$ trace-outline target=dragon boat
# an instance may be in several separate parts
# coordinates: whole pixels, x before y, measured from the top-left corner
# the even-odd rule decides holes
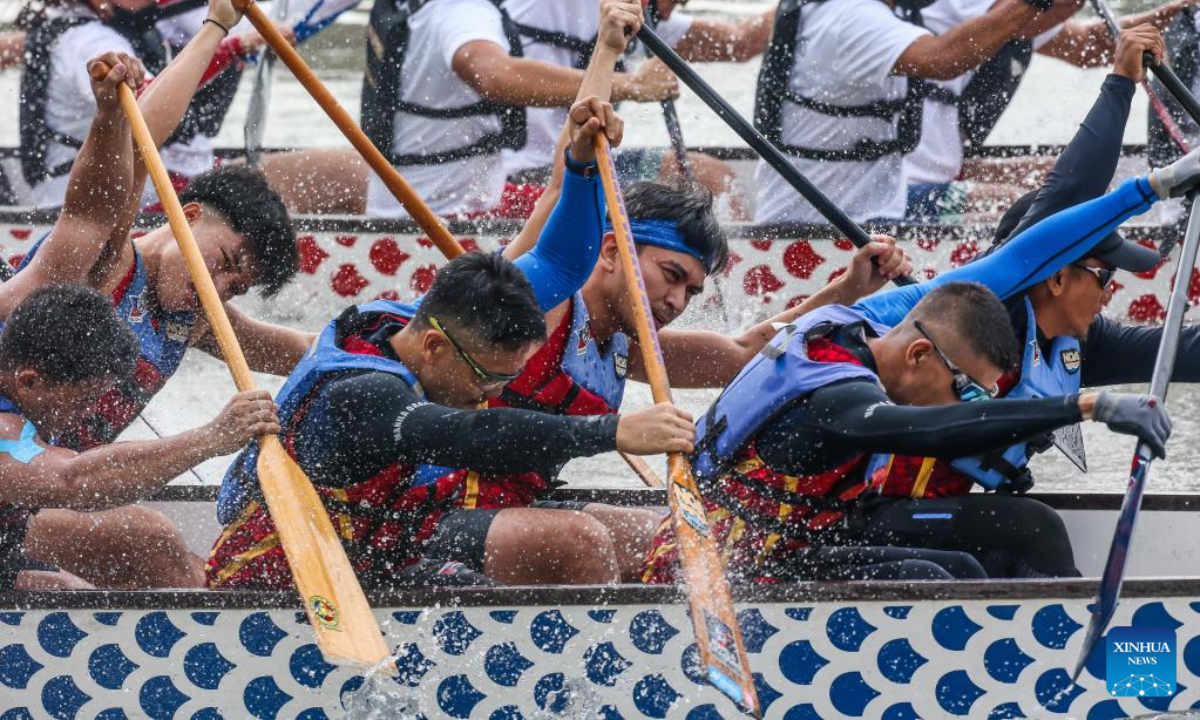
[[[0,718],[304,718],[377,717],[438,718],[734,718],[740,714],[725,697],[703,682],[682,595],[672,587],[422,588],[370,595],[395,660],[396,676],[371,680],[322,661],[295,595],[286,593],[178,591],[0,594]],[[1200,549],[1186,540],[1200,518],[1200,495],[1149,495],[1146,500],[1130,579],[1113,625],[1168,627],[1177,635],[1178,690],[1165,698],[1167,680],[1149,676],[1130,681],[1114,696],[1106,689],[1104,649],[1094,654],[1076,687],[1069,682],[1098,582],[1093,579],[930,583],[837,582],[755,586],[734,593],[766,718],[1118,718],[1200,706]],[[1037,495],[1063,514],[1085,576],[1098,575],[1120,502],[1120,495]],[[196,552],[205,552],[216,532],[212,487],[185,486],[166,489],[152,504],[180,522]],[[559,498],[659,506],[666,498],[655,490],[559,490]]]
[[[0,594],[0,719],[13,718],[417,718],[733,718],[740,713],[701,677],[685,603],[674,587],[424,588],[370,595],[394,658],[395,677],[370,679],[322,661],[295,594],[203,591],[25,593]],[[1070,681],[1121,499],[1118,495],[1040,494],[1064,516],[1085,579],[930,583],[854,582],[781,584],[738,588],[734,595],[766,718],[1114,718],[1200,707],[1200,550],[1188,540],[1200,517],[1200,495],[1147,495],[1123,599],[1112,624],[1169,627],[1177,638],[1178,684],[1168,697],[1166,680],[1149,674],[1120,683],[1115,696],[1107,688],[1103,647],[1092,656],[1077,686]],[[341,217],[299,217],[301,278],[270,301],[272,318],[332,317],[347,305],[380,297],[411,299],[428,288],[443,257],[412,223]],[[732,264],[701,300],[731,329],[796,303],[842,272],[854,248],[827,227],[730,225]],[[889,227],[912,252],[919,278],[966,262],[991,241],[990,224]],[[1175,269],[1173,254],[1152,271],[1119,279],[1106,313],[1137,323],[1161,322]],[[151,502],[183,527],[193,551],[205,556],[216,533],[213,487],[171,486]],[[0,208],[0,256],[16,261],[52,225],[54,213]],[[449,229],[469,247],[493,249],[519,232],[519,222],[455,223]],[[659,507],[666,501],[660,490],[558,490],[558,498]],[[1143,223],[1127,225],[1125,235],[1165,251],[1180,237],[1179,229]],[[740,150],[726,154],[745,178],[751,162]],[[1191,274],[1192,301],[1200,300],[1200,274]],[[267,309],[254,297],[238,300],[252,311]],[[155,227],[162,218],[145,216],[139,227]],[[1136,152],[1124,169],[1137,171]]]

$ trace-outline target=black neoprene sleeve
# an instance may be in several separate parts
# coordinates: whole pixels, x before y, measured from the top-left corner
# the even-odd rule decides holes
[[[615,449],[617,416],[568,417],[513,409],[459,410],[425,402],[397,377],[386,373],[370,372],[336,378],[320,389],[299,428],[303,442],[296,443],[299,463],[320,485],[343,486],[368,479],[396,462],[472,468],[485,473],[500,474],[553,469],[576,457],[592,455]]]
[[[757,438],[758,453],[772,468],[790,475],[814,474],[832,469],[863,453],[887,453],[948,458],[971,456],[998,449],[1082,420],[1075,397],[1026,400],[1000,400],[931,407],[895,406],[875,383],[860,381],[848,381],[821,388],[770,424]]]

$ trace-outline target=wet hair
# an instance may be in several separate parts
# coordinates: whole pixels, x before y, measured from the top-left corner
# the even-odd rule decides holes
[[[194,178],[180,195],[181,204],[196,202],[217,209],[233,230],[243,237],[257,276],[256,284],[264,296],[273,296],[294,277],[298,268],[298,253],[295,233],[287,210],[280,196],[269,184],[261,171],[244,165],[227,165],[212,169]]]
[[[726,267],[729,252],[727,237],[713,210],[713,195],[709,190],[695,183],[669,184],[644,181],[635,183],[624,189],[626,209],[630,218],[645,220],[668,220],[674,222],[686,245],[708,260],[709,275],[719,273]]]
[[[412,321],[428,327],[431,314],[441,322],[460,328],[488,344],[514,352],[546,339],[545,315],[538,304],[531,285],[521,270],[498,253],[473,252],[461,256],[444,265],[437,271],[433,285],[423,299]]]
[[[935,289],[920,300],[907,317],[906,322],[917,320],[957,336],[959,343],[969,351],[986,359],[1005,372],[1016,366],[1020,358],[1020,344],[1014,336],[1008,314],[1003,304],[993,292],[982,284],[971,282],[952,282]]]
[[[34,369],[49,382],[58,384],[75,383],[106,378],[124,378],[132,372],[139,353],[139,344],[133,332],[117,317],[110,300],[91,288],[76,284],[54,284],[37,289],[21,302],[9,317],[0,335],[0,367],[11,369]]]

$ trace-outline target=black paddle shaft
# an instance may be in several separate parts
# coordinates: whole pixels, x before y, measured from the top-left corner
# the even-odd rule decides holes
[[[1155,64],[1153,57],[1150,53],[1144,53],[1143,59],[1146,66],[1171,94],[1180,105],[1196,123],[1200,124],[1200,102],[1167,64]]]
[[[871,242],[869,235],[804,176],[775,145],[759,132],[708,84],[651,29],[643,25],[637,37],[675,73],[678,78],[694,92],[805,199],[839,231],[857,247],[862,247]],[[893,279],[898,286],[915,284],[914,280],[906,275]]]

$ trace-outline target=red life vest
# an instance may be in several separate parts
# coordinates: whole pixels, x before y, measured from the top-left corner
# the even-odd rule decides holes
[[[755,440],[751,440],[735,456],[730,470],[706,481],[698,477],[699,489],[704,499],[707,520],[727,566],[750,573],[772,560],[816,544],[838,528],[855,502],[873,487],[863,479],[869,454],[863,453],[832,469],[812,475],[791,476],[772,469],[758,453]],[[678,565],[678,552],[670,522],[663,522],[644,565],[643,582],[654,584],[673,583]],[[806,340],[807,358],[813,362],[862,364],[853,354],[823,336]]]
[[[397,462],[372,477],[342,488],[315,486],[359,576],[366,584],[385,585],[396,573],[420,559],[420,546],[431,536],[441,515],[456,504],[459,485],[448,476],[423,485],[413,485],[414,466]],[[353,367],[352,356],[383,356],[369,336],[388,337],[408,323],[409,315],[373,309],[398,303],[374,303],[338,318],[318,339],[316,351],[304,359],[293,374],[300,377],[296,385],[304,388],[302,400],[294,407],[284,399],[288,389],[287,385],[279,396],[285,429],[282,442],[289,455],[296,460],[297,430],[323,384],[337,375],[338,370]],[[289,588],[293,583],[274,523],[265,511],[260,497],[253,497],[226,528],[212,550],[206,569],[209,587],[217,590],[244,587],[262,588]],[[316,369],[325,359],[334,355],[332,371]],[[400,377],[411,374],[396,361]],[[304,374],[317,374],[315,381],[304,382]],[[245,482],[256,496],[258,487]],[[243,465],[253,468],[255,463],[247,461]]]
[[[489,407],[511,407],[560,415],[583,416],[617,413],[617,408],[601,395],[586,388],[563,368],[568,351],[600,365],[610,361],[616,366],[611,371],[617,380],[624,380],[624,340],[605,357],[595,350],[581,297],[577,293],[564,317],[543,346],[530,358],[520,376],[505,387],[500,396],[489,401]],[[559,484],[555,478],[532,472],[509,475],[485,475],[469,470],[459,470],[454,473],[464,484],[462,506],[467,509],[525,507]]]
[[[950,462],[941,459],[912,456],[892,455],[890,461],[875,474],[881,496],[919,499],[923,498],[956,497],[969,494],[976,480],[951,466]],[[1009,372],[999,379],[1000,396],[1007,395],[1020,379],[1019,372]]]

